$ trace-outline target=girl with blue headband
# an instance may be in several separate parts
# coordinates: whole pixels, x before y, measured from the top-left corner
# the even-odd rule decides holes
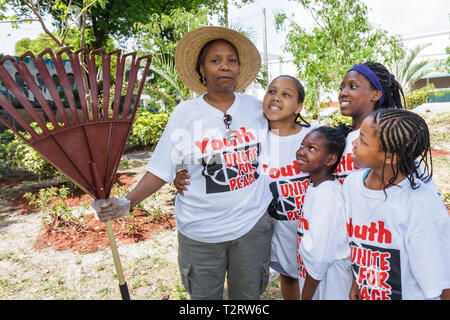
[[[352,128],[347,128],[348,134],[346,148],[344,152],[339,165],[335,172],[336,176],[342,183],[347,175],[355,170],[359,169],[354,163],[352,157],[352,143],[359,135],[359,130],[364,119],[375,110],[388,108],[403,109],[406,104],[401,86],[390,72],[381,63],[368,62],[354,65],[346,74],[340,86],[339,100],[341,115],[352,117]]]

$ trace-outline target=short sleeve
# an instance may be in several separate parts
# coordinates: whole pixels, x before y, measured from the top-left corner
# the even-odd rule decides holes
[[[167,182],[172,182],[175,178],[177,168],[182,164],[182,159],[180,147],[174,139],[175,137],[174,130],[177,126],[175,125],[178,117],[178,115],[175,109],[169,119],[161,137],[154,150],[146,166],[146,170]]]

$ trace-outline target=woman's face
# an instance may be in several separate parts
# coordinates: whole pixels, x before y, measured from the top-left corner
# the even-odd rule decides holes
[[[200,67],[200,72],[206,81],[206,86],[209,92],[233,92],[237,84],[240,68],[237,54],[233,47],[223,41],[219,41],[212,44],[206,52],[204,62]]]

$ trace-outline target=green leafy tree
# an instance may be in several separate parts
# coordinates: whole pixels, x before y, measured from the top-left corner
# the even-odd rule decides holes
[[[40,21],[44,31],[60,46],[64,46],[66,31],[71,29],[75,24],[80,30],[80,36],[82,40],[86,33],[91,36],[82,42],[92,48],[106,47],[111,39],[130,38],[136,33],[136,24],[145,23],[155,14],[170,14],[174,9],[183,8],[187,11],[196,10],[207,7],[211,13],[223,15],[224,6],[228,7],[228,0],[175,0],[171,1],[151,0],[134,1],[126,0],[57,0],[53,1],[43,0],[3,0],[0,5],[2,12],[12,11],[13,15],[0,14],[0,19],[9,21],[18,27],[20,22],[29,21]],[[53,26],[57,29],[59,34],[54,34],[45,23],[44,16],[52,16]],[[231,2],[237,6],[250,2],[253,0],[237,0]]]
[[[3,12],[0,16],[0,20],[12,23],[13,28],[19,28],[23,22],[28,22],[35,21],[39,22],[45,34],[59,47],[67,46],[66,41],[68,35],[75,30],[79,30],[81,41],[81,45],[84,45],[85,30],[87,13],[95,4],[102,0],[82,0],[77,6],[73,0],[66,1],[62,0],[49,1],[47,0],[36,1],[30,0],[3,0],[0,8]],[[57,31],[52,31],[44,19],[51,14],[57,27]],[[4,14],[11,11],[14,14],[8,15]]]
[[[44,50],[44,49],[49,48],[55,51],[61,47],[56,43],[46,34],[42,32],[37,39],[24,38],[16,42],[15,47],[15,55],[19,56],[30,50],[35,56]],[[80,42],[79,31],[72,29],[66,39],[65,45],[76,49],[80,48],[81,43]]]
[[[370,60],[385,63],[401,58],[404,52],[398,39],[388,35],[385,30],[375,29],[368,21],[368,10],[366,5],[358,0],[290,0],[299,2],[312,16],[315,21],[315,28],[310,32],[306,31],[302,26],[285,16],[279,14],[276,20],[279,29],[289,20],[287,39],[284,49],[294,55],[294,62],[298,69],[300,78],[307,88],[305,104],[310,111],[317,111],[322,93],[329,94],[338,88],[346,71],[355,63],[360,63]]]

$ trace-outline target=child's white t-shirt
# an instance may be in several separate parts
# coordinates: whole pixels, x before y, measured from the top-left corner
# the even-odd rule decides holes
[[[321,182],[317,187],[310,185],[307,190],[304,201],[297,234],[299,287],[302,292],[307,272],[314,279],[320,281],[313,297],[314,300],[348,300],[352,281],[350,254],[345,226],[344,200],[342,190],[342,186],[338,180]]]
[[[278,262],[287,273],[293,278],[297,278],[297,257],[296,236],[298,224],[298,219],[307,187],[309,184],[309,174],[302,172],[297,168],[296,153],[300,146],[305,136],[317,126],[310,127],[303,127],[298,133],[288,136],[278,136],[269,131],[268,136],[267,159],[265,156],[263,162],[264,174],[268,177],[270,190],[271,190],[274,200],[271,205],[270,214],[276,221],[273,234],[271,248],[271,261]]]
[[[363,299],[383,299],[387,300],[400,299],[411,299],[418,300],[435,298],[440,296],[443,289],[450,288],[450,219],[444,204],[433,188],[415,178],[419,188],[415,190],[411,188],[409,181],[405,179],[397,185],[386,189],[386,194],[381,190],[372,190],[365,187],[363,183],[363,177],[367,170],[350,175],[345,181],[343,186],[346,203],[346,211],[347,231],[350,238],[352,269]]]
[[[167,182],[174,181],[177,170],[184,166],[191,176],[189,188],[184,192],[184,196],[177,195],[175,202],[175,213],[179,232],[194,240],[209,243],[215,243],[233,240],[248,232],[265,212],[271,200],[271,195],[262,172],[260,157],[262,146],[267,136],[268,123],[263,114],[262,103],[254,97],[243,94],[235,94],[235,101],[227,111],[232,118],[231,128],[236,136],[234,141],[226,138],[226,127],[223,119],[224,113],[206,103],[202,96],[180,103],[172,113],[160,140],[146,166],[147,170]]]
[[[351,173],[359,170],[360,169],[354,162],[352,156],[352,148],[353,150],[352,142],[358,138],[361,129],[357,129],[359,130],[352,131],[347,135],[346,140],[346,146],[345,148],[339,164],[334,173],[336,178],[342,183],[347,176]]]

